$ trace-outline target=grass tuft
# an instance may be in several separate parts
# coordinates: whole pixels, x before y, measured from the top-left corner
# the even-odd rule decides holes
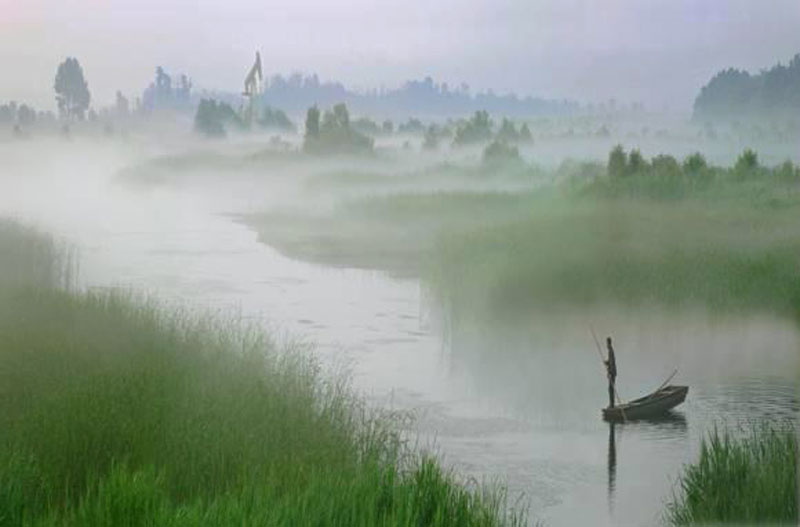
[[[789,425],[780,429],[765,427],[753,429],[747,437],[737,438],[726,432],[715,431],[702,441],[699,461],[686,467],[680,479],[680,492],[668,506],[668,520],[673,526],[724,523],[788,525],[798,525],[798,442],[796,430]]]

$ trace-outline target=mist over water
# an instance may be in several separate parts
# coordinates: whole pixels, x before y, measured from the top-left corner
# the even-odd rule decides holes
[[[77,249],[80,288],[132,288],[181,305],[231,314],[273,329],[279,335],[308,341],[327,368],[350,371],[354,387],[374,405],[413,413],[415,421],[407,426],[410,439],[434,451],[466,477],[505,483],[512,503],[529,505],[532,516],[553,525],[639,525],[656,523],[683,464],[695,459],[700,439],[716,425],[735,430],[763,420],[797,422],[800,336],[796,320],[762,310],[730,313],[701,308],[678,310],[656,305],[636,309],[612,302],[584,307],[541,309],[519,319],[483,321],[463,316],[441,301],[429,283],[412,273],[399,276],[344,263],[306,262],[282,255],[241,220],[240,213],[290,211],[312,214],[348,211],[355,200],[406,193],[440,192],[450,187],[478,194],[492,187],[523,193],[542,184],[535,179],[522,184],[433,177],[395,183],[420,169],[420,160],[402,151],[354,166],[351,160],[272,162],[266,167],[227,165],[216,157],[178,169],[160,164],[166,156],[217,155],[234,160],[260,151],[251,142],[162,144],[81,139],[66,143],[54,139],[0,144],[5,167],[0,205],[3,213],[53,232]],[[667,420],[610,426],[599,419],[607,398],[604,373],[591,332],[615,337],[620,374],[617,386],[624,400],[652,391],[677,368],[675,382],[691,386],[687,401]],[[357,171],[385,173],[384,179],[365,178],[342,186],[325,186],[326,179]],[[469,152],[450,162],[470,164]],[[573,156],[592,158],[593,153],[577,150]]]

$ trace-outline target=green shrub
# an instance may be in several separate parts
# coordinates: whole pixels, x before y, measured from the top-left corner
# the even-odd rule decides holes
[[[195,117],[194,127],[197,132],[209,137],[224,137],[226,134],[226,125],[232,125],[238,128],[243,126],[242,121],[230,105],[211,99],[202,99],[199,104]]]
[[[488,112],[484,111],[476,111],[474,115],[468,120],[461,123],[456,130],[454,140],[454,144],[458,146],[485,142],[492,138],[492,124]]]
[[[320,154],[338,154],[345,153],[358,154],[369,153],[373,151],[374,140],[355,130],[351,124],[347,107],[343,104],[337,104],[331,110],[324,112],[320,123],[320,113],[316,106],[309,109],[306,121],[306,133],[303,147],[306,152]]]
[[[495,140],[484,148],[482,158],[484,165],[495,166],[521,165],[523,162],[520,156],[518,148],[503,141]]]
[[[710,167],[700,153],[691,154],[680,164],[671,156],[662,154],[654,157],[648,162],[637,149],[627,154],[621,145],[617,145],[609,154],[606,179],[596,179],[591,190],[605,196],[628,196],[672,200],[705,193],[711,195],[723,185],[740,185],[740,194],[758,198],[777,191],[783,194],[783,189],[773,183],[791,185],[799,181],[795,176],[798,172],[789,160],[778,167],[770,168],[760,166],[757,153],[750,149],[746,149],[731,168]],[[760,190],[754,194],[752,187],[745,189],[744,184],[762,184]],[[716,195],[725,195],[721,191]],[[768,196],[766,201],[773,199]]]
[[[733,169],[733,174],[739,179],[744,179],[757,176],[759,172],[760,167],[757,153],[751,149],[745,149],[742,154],[738,157]]]

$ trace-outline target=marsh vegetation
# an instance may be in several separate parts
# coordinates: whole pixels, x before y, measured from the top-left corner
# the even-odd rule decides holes
[[[738,437],[727,431],[714,431],[703,441],[698,461],[686,467],[681,477],[678,494],[668,508],[668,519],[672,525],[699,525],[724,523],[790,525],[798,522],[798,439],[797,430],[788,423],[781,427],[760,426]]]
[[[746,150],[731,168],[712,166],[697,152],[680,161],[664,154],[648,160],[635,150],[628,154],[619,146],[610,153],[607,165],[565,165],[553,172],[529,167],[499,146],[491,146],[481,168],[442,167],[425,175],[430,181],[454,178],[493,180],[497,187],[514,180],[527,188],[504,191],[401,190],[402,176],[340,174],[333,192],[345,196],[333,209],[310,215],[295,211],[252,216],[245,220],[257,227],[265,241],[293,255],[339,265],[368,266],[394,271],[411,270],[429,280],[454,309],[478,310],[502,318],[524,314],[536,306],[620,304],[632,307],[645,304],[679,307],[703,306],[721,310],[766,309],[781,315],[796,316],[800,307],[800,280],[795,263],[800,250],[793,233],[799,228],[796,211],[800,203],[800,169],[789,161],[773,168],[760,165],[756,153]],[[347,197],[347,186],[369,188],[364,197]],[[399,191],[375,195],[382,184]],[[420,185],[419,175],[404,176]]]
[[[110,292],[69,292],[60,287],[58,247],[46,236],[6,221],[0,224],[0,258],[5,276],[14,278],[0,284],[0,370],[2,378],[2,431],[0,435],[0,525],[218,525],[222,524],[475,525],[517,524],[522,519],[507,515],[500,494],[489,489],[465,488],[433,459],[419,455],[402,442],[392,416],[371,410],[353,395],[344,379],[324,376],[306,348],[273,343],[261,330],[187,311],[170,310],[135,295]]]

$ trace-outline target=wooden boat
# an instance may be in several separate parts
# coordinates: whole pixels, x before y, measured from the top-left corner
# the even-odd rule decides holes
[[[607,407],[602,410],[603,418],[608,421],[627,421],[657,417],[667,412],[684,401],[688,392],[688,386],[668,385],[648,395],[632,401],[612,407]]]

